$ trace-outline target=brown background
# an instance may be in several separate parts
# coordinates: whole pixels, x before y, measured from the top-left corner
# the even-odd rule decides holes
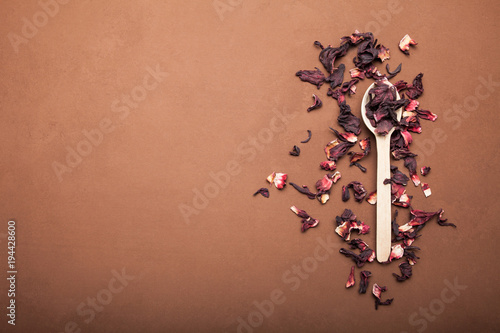
[[[31,20],[42,9],[36,1],[2,2],[0,36],[1,146],[0,173],[1,267],[6,270],[6,232],[8,219],[17,220],[17,327],[6,325],[7,285],[4,279],[0,286],[2,315],[1,330],[24,332],[62,332],[71,320],[84,332],[236,332],[238,316],[246,319],[255,309],[254,301],[268,300],[272,291],[280,288],[286,299],[254,332],[414,332],[423,326],[409,323],[410,314],[438,303],[447,279],[468,287],[427,326],[426,332],[497,332],[499,304],[498,249],[498,86],[474,109],[475,87],[490,74],[499,83],[498,1],[406,1],[393,8],[390,1],[371,1],[369,7],[357,1],[220,1],[230,8],[219,16],[212,1],[88,1],[70,1],[15,52],[8,38],[9,32],[22,36],[23,16]],[[425,73],[421,106],[440,115],[435,123],[422,121],[423,134],[413,136],[419,164],[433,167],[427,179],[434,194],[425,200],[419,188],[407,186],[415,208],[426,210],[446,209],[446,215],[459,229],[441,228],[432,220],[417,243],[421,257],[410,280],[399,285],[391,275],[398,266],[368,265],[373,281],[389,287],[386,297],[395,297],[394,305],[374,311],[373,296],[343,289],[352,262],[336,252],[344,243],[334,235],[335,252],[317,266],[294,292],[281,276],[313,255],[319,240],[334,234],[333,221],[347,206],[370,225],[374,224],[375,206],[340,201],[340,187],[353,180],[362,181],[370,192],[375,184],[375,151],[365,160],[366,174],[339,161],[343,178],[332,190],[332,199],[324,207],[288,188],[280,192],[272,187],[270,199],[250,196],[272,171],[288,172],[290,181],[311,185],[324,174],[316,166],[324,159],[323,146],[333,138],[327,126],[337,126],[338,108],[322,88],[318,95],[324,99],[323,109],[306,113],[316,88],[295,78],[296,70],[320,67],[313,41],[336,45],[341,37],[357,29],[374,31],[379,41],[391,49],[391,68],[403,61],[403,70],[397,79],[411,80],[420,72]],[[52,162],[66,163],[67,147],[74,148],[85,138],[81,131],[96,129],[102,119],[110,119],[115,129],[59,183]],[[194,191],[211,183],[210,172],[222,172],[232,159],[242,164],[238,174],[187,223],[178,209],[181,204],[193,206]],[[135,278],[87,325],[76,311],[78,305],[108,287],[113,271],[123,269]],[[158,66],[169,75],[123,121],[110,105],[142,83],[148,68]],[[274,110],[295,116],[253,155],[237,150],[270,125]],[[322,221],[317,228],[300,234],[300,221],[288,209],[295,204]],[[419,43],[408,58],[397,50],[397,43],[407,32]],[[306,128],[314,134],[299,158],[288,157],[288,150],[306,137]],[[347,101],[359,116],[360,98],[370,82],[358,84],[358,93]],[[451,109],[468,101],[472,110],[461,115]],[[342,61],[351,69],[354,49]],[[402,209],[398,222],[405,223],[409,213]],[[429,143],[427,153],[416,145],[416,141]],[[433,140],[435,128],[446,139]],[[374,231],[363,239],[374,244]]]

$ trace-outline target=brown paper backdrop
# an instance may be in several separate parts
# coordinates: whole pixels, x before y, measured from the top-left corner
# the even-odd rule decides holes
[[[369,7],[357,1],[73,1],[56,6],[47,0],[47,16],[38,2],[1,3],[1,119],[0,204],[2,269],[6,275],[6,231],[9,218],[17,221],[17,327],[6,324],[7,282],[0,284],[3,331],[32,332],[218,332],[417,332],[492,332],[497,330],[499,301],[497,260],[498,246],[498,134],[499,52],[498,1],[371,1]],[[425,73],[421,106],[440,115],[435,123],[422,121],[423,134],[414,135],[419,164],[433,167],[427,179],[434,194],[426,200],[418,187],[407,186],[415,208],[426,210],[446,209],[446,215],[459,229],[440,227],[432,220],[416,244],[422,249],[412,279],[399,285],[391,275],[398,266],[367,265],[373,281],[390,288],[384,296],[395,298],[393,305],[375,311],[372,294],[359,295],[356,289],[343,289],[352,262],[337,252],[344,244],[334,233],[333,219],[348,207],[373,227],[375,206],[340,201],[340,187],[353,180],[362,181],[371,192],[375,185],[375,151],[363,162],[369,172],[348,167],[346,159],[338,163],[344,178],[333,188],[331,200],[324,206],[305,198],[289,187],[281,192],[272,187],[270,199],[250,196],[272,171],[287,172],[291,181],[312,186],[324,174],[316,166],[324,159],[323,146],[333,138],[327,126],[337,127],[338,106],[326,95],[326,86],[319,90],[293,76],[297,70],[319,66],[314,40],[333,45],[356,29],[373,31],[380,42],[391,49],[391,69],[404,62],[398,79],[411,80],[420,72]],[[319,227],[300,234],[300,221],[288,209],[294,204],[321,220]],[[408,32],[419,44],[406,57],[396,47],[401,37]],[[306,137],[306,128],[314,134],[298,159],[288,155],[288,150]],[[359,116],[360,98],[370,82],[359,82],[358,93],[347,101]],[[229,184],[214,185],[211,176],[225,171],[229,162]],[[307,114],[313,92],[324,100],[323,108]],[[67,166],[68,151],[78,149],[86,156]],[[122,285],[113,277],[123,270],[129,278]],[[294,265],[310,271],[300,278],[292,272]],[[453,293],[446,284],[455,282],[467,288]],[[408,221],[408,210],[400,209],[399,224]],[[197,190],[210,192],[206,203],[195,194]],[[148,73],[154,69],[167,73],[154,80]],[[93,132],[95,144],[89,145],[83,131]],[[52,165],[65,165],[59,181]],[[351,69],[354,49],[342,61]],[[288,114],[286,127],[276,117],[276,113]],[[330,238],[331,255],[319,246]],[[363,238],[373,245],[375,231]],[[97,297],[96,311],[86,303]],[[132,92],[139,103],[126,99]],[[279,304],[268,306],[272,296]],[[253,326],[239,325],[238,318]],[[180,211],[191,207],[190,215]]]

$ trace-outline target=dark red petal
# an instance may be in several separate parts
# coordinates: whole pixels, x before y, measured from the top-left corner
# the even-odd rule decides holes
[[[359,293],[362,294],[366,293],[367,288],[369,284],[369,277],[371,276],[371,272],[369,271],[361,271],[360,274],[361,280],[360,284]]]
[[[355,270],[355,266],[352,266],[351,269],[350,273],[348,277],[348,279],[346,283],[346,288],[349,288],[355,285],[355,279],[354,274]]]
[[[350,199],[350,195],[349,190],[347,186],[342,186],[342,201],[346,202],[347,201]]]
[[[432,193],[430,188],[428,184],[427,183],[423,183],[421,184],[422,190],[423,192],[426,197],[429,197],[431,194]]]
[[[422,166],[420,170],[423,177],[424,176],[425,176],[430,172],[431,168],[427,166],[423,166],[423,168]]]
[[[322,179],[318,180],[316,184],[316,187],[318,191],[324,191],[322,192],[328,191],[331,189],[333,182],[330,177],[327,176],[329,175],[325,175]]]
[[[295,156],[299,156],[300,154],[300,148],[298,146],[294,145],[293,150],[289,152],[290,155]]]
[[[253,195],[256,196],[254,195],[260,194],[265,197],[268,198],[269,198],[269,190],[266,188],[260,188],[260,189],[256,191]]]
[[[320,167],[324,170],[328,171],[332,171],[336,169],[336,163],[333,161],[324,161],[320,163]]]
[[[322,102],[317,95],[314,94],[312,95],[314,100],[313,106],[312,104],[307,110],[309,112],[316,109],[320,108],[323,105]]]
[[[342,85],[343,80],[344,76],[345,66],[344,64],[340,64],[338,68],[334,69],[332,74],[324,80],[327,82],[330,82],[331,89],[333,89],[337,87]]]
[[[322,86],[325,80],[325,77],[323,73],[317,68],[315,69],[317,70],[302,70],[297,72],[296,74],[302,81],[312,83],[310,84],[316,85],[319,90],[321,86]]]
[[[409,264],[405,262],[404,262],[399,265],[400,272],[401,270],[401,275],[399,275],[395,273],[393,273],[393,276],[395,276],[397,280],[401,282],[406,280],[410,278],[412,275],[412,266]]]
[[[375,205],[377,200],[377,196],[376,191],[371,192],[366,198],[366,201],[373,205]]]
[[[408,34],[404,36],[399,43],[399,47],[401,51],[407,55],[409,55],[409,51],[410,45],[417,45],[417,41],[413,40]]]
[[[292,182],[290,182],[290,185],[296,189],[296,190],[305,195],[310,199],[315,199],[317,195],[317,194],[310,191],[306,185],[303,185],[302,187]]]
[[[309,130],[307,130],[308,134],[308,138],[302,141],[301,142],[301,143],[305,143],[309,142],[312,136],[312,132]]]

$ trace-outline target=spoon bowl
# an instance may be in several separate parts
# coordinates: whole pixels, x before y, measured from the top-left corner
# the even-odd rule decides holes
[[[370,100],[370,90],[375,87],[376,83],[373,83],[366,91],[362,100],[361,112],[362,118],[367,128],[374,134],[377,148],[377,175],[376,232],[376,256],[378,261],[382,263],[388,261],[391,253],[391,232],[392,228],[391,223],[391,188],[390,184],[385,185],[384,180],[390,178],[390,138],[395,129],[394,125],[386,135],[377,134],[375,126],[374,128],[366,115],[366,106]],[[396,111],[398,122],[401,118],[402,114],[402,107]],[[394,87],[388,80],[382,82],[388,85]],[[396,100],[401,99],[396,89]]]

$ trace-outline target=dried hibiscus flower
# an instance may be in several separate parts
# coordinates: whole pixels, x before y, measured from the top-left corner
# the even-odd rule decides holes
[[[289,152],[290,155],[295,156],[299,156],[300,154],[300,148],[297,146],[295,144],[292,150],[292,151]]]
[[[274,183],[275,187],[279,189],[283,189],[286,185],[287,174],[285,173],[278,173],[274,172],[266,178],[269,183]]]
[[[400,272],[401,270],[401,275],[399,275],[395,273],[393,273],[393,276],[395,276],[397,280],[401,282],[406,280],[410,278],[412,275],[412,266],[409,264],[405,262],[404,262],[399,265]]]
[[[353,189],[354,193],[355,200],[358,202],[362,202],[365,197],[366,197],[367,193],[366,189],[364,187],[360,182],[354,181],[350,183],[345,187],[345,190],[348,194],[348,189],[351,188]],[[347,199],[343,201],[347,201],[349,197],[351,195],[347,194],[346,193]],[[344,189],[343,187],[343,191],[344,193]]]
[[[375,191],[371,192],[371,193],[367,195],[366,200],[369,203],[373,205],[375,205],[377,201],[377,196],[376,191]]]
[[[418,43],[414,40],[407,34],[400,40],[399,45],[399,47],[402,52],[407,55],[409,55],[409,51],[410,45],[417,45]]]
[[[431,194],[431,190],[428,184],[426,183],[422,183],[421,186],[423,192],[426,197],[429,197]]]
[[[355,266],[352,266],[351,269],[350,273],[348,277],[348,279],[346,283],[346,288],[349,288],[355,285],[355,279],[354,274],[355,270]]]
[[[266,188],[260,188],[260,189],[256,191],[253,195],[256,196],[254,195],[260,194],[265,197],[268,198],[269,198],[269,190]]]
[[[365,71],[361,70],[358,68],[352,68],[354,69],[350,69],[350,75],[352,79],[356,78],[361,79],[361,80],[365,78]]]
[[[342,186],[342,201],[346,202],[347,201],[350,199],[350,194],[348,189],[347,186]]]
[[[348,141],[342,141],[338,139],[335,139],[327,144],[325,148],[325,153],[328,160],[336,162],[339,158],[345,155],[353,145],[355,144]]]
[[[373,286],[372,292],[375,298],[375,309],[378,309],[378,306],[381,305],[390,305],[393,301],[395,299],[388,299],[382,302],[381,299],[381,293],[387,291],[387,287],[384,286],[382,287],[375,283]]]
[[[387,79],[392,79],[394,77],[401,71],[402,67],[402,63],[400,63],[397,68],[393,71],[391,73],[390,68],[388,63],[386,66],[386,71],[388,72],[389,76],[387,76]]]
[[[366,262],[373,262],[375,258],[375,253],[376,252],[371,249],[367,249],[361,252],[359,255],[351,251],[344,248],[342,248],[338,251],[342,254],[353,259],[353,260],[359,268],[363,267]]]
[[[328,171],[332,171],[336,169],[336,163],[333,161],[324,161],[320,163],[320,167],[324,170]]]
[[[349,152],[349,155],[351,155],[350,164],[350,166],[355,165],[359,167],[363,172],[366,172],[366,169],[359,164],[360,160],[368,155],[371,149],[370,139],[369,137],[359,141],[359,144],[363,152],[359,153],[360,152]]]
[[[361,279],[359,291],[360,294],[362,294],[366,293],[367,288],[369,284],[369,277],[371,276],[371,272],[369,271],[361,271],[360,275]]]
[[[350,234],[352,230],[357,230],[359,234],[368,234],[370,227],[363,222],[357,220],[356,216],[350,209],[345,209],[342,215],[336,217],[337,229],[336,227],[335,231],[338,235],[346,241],[350,241]]]
[[[354,134],[349,132],[345,133],[341,133],[334,129],[335,128],[330,127],[330,130],[335,133],[339,140],[346,142],[355,143],[357,140],[357,136]]]
[[[377,48],[378,50],[378,54],[377,56],[382,62],[386,60],[390,59],[390,52],[389,48],[387,48],[382,45],[381,45]]]
[[[296,190],[305,195],[310,199],[315,199],[317,195],[316,193],[311,192],[307,186],[305,185],[302,186],[302,187],[292,182],[290,182],[290,185],[296,189]]]
[[[292,206],[290,209],[298,216],[303,219],[302,220],[302,225],[301,229],[304,233],[307,229],[315,227],[319,224],[319,220],[315,219],[310,216],[303,210],[299,209],[295,206]]]
[[[305,143],[309,142],[312,136],[312,132],[309,130],[307,130],[308,134],[308,138],[302,141],[301,142],[301,143]]]
[[[334,69],[331,75],[325,79],[326,82],[330,82],[331,89],[333,89],[338,86],[342,85],[343,80],[344,76],[345,66],[344,64],[340,64],[338,68]]]
[[[318,90],[322,86],[325,80],[325,77],[323,73],[316,67],[315,66],[316,70],[301,70],[296,73],[296,77],[297,75],[302,81],[312,83],[310,84],[316,85]]]
[[[343,127],[346,132],[355,133],[353,134],[359,135],[361,131],[360,124],[360,119],[352,114],[350,106],[344,102],[339,104],[340,109],[340,113],[337,119],[338,123]]]
[[[416,168],[416,161],[414,157],[412,156],[407,156],[404,161],[404,165],[409,171],[410,177],[415,186],[419,186],[420,184],[420,179],[417,173]]]
[[[319,108],[322,107],[322,102],[317,95],[314,94],[312,95],[314,100],[313,106],[312,104],[307,110],[309,112],[311,111]]]
[[[349,47],[349,43],[345,43],[336,48],[330,46],[323,48],[319,55],[319,59],[322,64],[329,74],[333,73],[335,69],[334,63],[337,58],[345,55]],[[315,45],[322,46],[319,42],[319,45],[315,43]]]

